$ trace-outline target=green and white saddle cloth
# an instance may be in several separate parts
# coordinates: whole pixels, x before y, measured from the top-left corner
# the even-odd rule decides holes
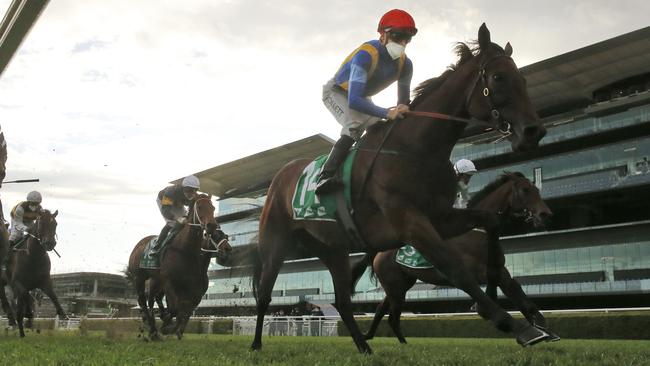
[[[160,268],[160,251],[155,248],[157,242],[158,236],[154,236],[156,237],[151,238],[147,244],[142,254],[140,261],[140,268],[147,269],[156,269]]]
[[[425,259],[423,255],[412,246],[408,244],[400,248],[397,253],[396,258],[396,262],[401,265],[411,268],[418,269],[430,269],[434,267],[429,261]]]
[[[305,167],[297,183],[292,202],[293,210],[293,219],[301,220],[336,221],[335,215],[337,208],[334,195],[330,194],[318,197],[315,193],[318,177],[328,156],[326,155],[321,155]],[[344,183],[344,195],[349,208],[351,193],[350,185],[352,165],[357,152],[357,149],[352,149],[343,164],[342,179]]]

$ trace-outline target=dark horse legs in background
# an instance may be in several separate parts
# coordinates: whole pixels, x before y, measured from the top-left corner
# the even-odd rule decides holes
[[[446,113],[463,118],[473,117],[485,121],[507,133],[514,151],[529,151],[535,149],[546,131],[530,102],[524,80],[511,57],[512,49],[509,44],[504,49],[490,41],[489,30],[482,24],[478,36],[478,47],[474,53],[466,44],[456,47],[460,58],[456,66],[437,78],[424,82],[416,91],[417,95],[411,104],[412,113],[402,120],[378,125],[370,129],[359,144],[359,151],[352,168],[352,201],[355,221],[368,246],[367,252],[378,252],[398,248],[404,241],[411,244],[458,288],[470,295],[481,306],[481,312],[501,330],[513,332],[519,344],[532,344],[549,335],[525,322],[515,320],[483,292],[475,277],[464,268],[461,255],[456,248],[450,247],[442,238],[451,233],[439,229],[448,226],[447,218],[451,215],[456,187],[454,173],[449,162],[451,151],[465,129],[466,124],[432,119],[417,113],[435,112]],[[268,309],[274,284],[284,259],[297,253],[301,245],[309,247],[330,269],[335,289],[335,302],[340,314],[360,352],[371,353],[371,349],[364,338],[352,316],[351,295],[351,272],[348,255],[353,248],[344,232],[340,231],[336,223],[293,219],[292,199],[300,174],[310,162],[305,159],[289,163],[278,172],[272,181],[260,219],[258,251],[254,268],[253,286],[257,296],[257,315],[256,332],[251,348],[260,350],[265,313]],[[496,221],[492,214],[479,214],[488,227],[493,228]],[[494,100],[496,96],[509,102],[496,107]],[[389,153],[374,155],[380,148]]]
[[[365,339],[372,339],[383,315],[390,309],[389,323],[401,343],[406,343],[399,327],[400,316],[406,293],[419,280],[431,284],[447,286],[451,283],[437,269],[415,269],[402,266],[396,262],[397,249],[377,254],[372,260],[369,254],[354,266],[353,272],[360,277],[365,269],[366,263],[372,262],[373,272],[379,280],[386,293],[386,297],[378,307],[372,324]],[[520,217],[540,228],[552,214],[542,199],[537,188],[520,173],[505,173],[475,195],[469,203],[470,207],[491,212],[501,211],[503,221]],[[487,233],[481,229],[470,231],[457,237],[448,240],[448,246],[458,248],[463,254],[463,265],[469,272],[474,274],[480,283],[487,283],[489,268],[483,260],[489,251]],[[497,284],[508,298],[513,301],[518,308],[530,323],[550,334],[549,340],[560,340],[548,330],[545,319],[534,304],[527,298],[521,287],[511,276],[505,266],[505,258],[499,246],[497,262]],[[479,313],[485,317],[480,308]]]

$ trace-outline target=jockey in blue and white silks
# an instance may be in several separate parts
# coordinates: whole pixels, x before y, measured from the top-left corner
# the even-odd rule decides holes
[[[316,193],[323,194],[333,192],[342,186],[340,179],[336,178],[336,173],[352,144],[359,139],[365,130],[381,120],[392,120],[402,118],[408,110],[410,87],[413,71],[412,61],[403,53],[406,46],[417,32],[413,18],[403,10],[395,9],[385,13],[378,24],[379,40],[365,42],[350,54],[343,62],[332,79],[323,86],[322,100],[326,107],[342,127],[341,136],[334,146],[327,159],[319,176]],[[383,108],[374,104],[370,98],[396,81],[398,82],[398,101],[395,107]]]

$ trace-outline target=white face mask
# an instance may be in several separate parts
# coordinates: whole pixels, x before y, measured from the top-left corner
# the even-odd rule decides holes
[[[37,207],[37,205],[28,205],[29,209],[33,211],[36,211]]]
[[[405,50],[405,46],[391,41],[390,41],[386,44],[386,48],[389,54],[392,58],[394,60],[399,58],[403,55]]]

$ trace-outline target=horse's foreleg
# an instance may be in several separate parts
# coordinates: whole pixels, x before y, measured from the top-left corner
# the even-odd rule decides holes
[[[524,324],[514,319],[483,292],[475,278],[468,272],[464,266],[461,255],[456,248],[445,243],[430,222],[428,217],[420,212],[417,208],[405,205],[403,200],[398,197],[386,200],[382,210],[395,230],[399,233],[399,240],[403,242],[409,242],[428,260],[456,287],[462,290],[471,296],[501,331],[514,331],[519,343],[525,346],[534,344],[546,338],[547,334],[528,324]]]
[[[0,283],[0,302],[5,313],[7,317],[9,326],[13,326],[16,325],[15,317],[13,308],[9,302],[5,291],[5,284],[1,282]]]
[[[46,295],[50,298],[56,309],[57,314],[59,317],[59,319],[68,319],[67,315],[60,304],[60,303],[56,294],[54,293],[51,279],[48,279],[47,283],[42,287],[41,288]]]
[[[28,292],[19,291],[15,291],[14,293],[16,297],[17,301],[16,310],[16,319],[18,324],[20,337],[23,338],[25,337],[24,326],[23,322],[25,308],[24,310],[25,305],[26,307],[25,295],[29,296]]]
[[[441,225],[439,235],[444,238],[455,236],[475,228],[483,228],[486,232],[488,238],[487,247],[487,282],[486,293],[492,300],[497,301],[497,290],[499,274],[499,270],[503,265],[503,254],[499,243],[500,223],[497,215],[493,213],[482,210],[470,209],[457,209],[453,208],[448,214],[445,219],[445,225]]]
[[[382,319],[387,312],[389,308],[390,304],[388,297],[385,297],[379,304],[376,309],[374,318],[372,323],[368,331],[365,335],[365,339],[368,340],[373,339],[377,329]]]
[[[372,354],[372,350],[366,341],[364,336],[361,332],[353,316],[351,297],[351,291],[350,284],[352,275],[350,266],[348,253],[343,251],[335,251],[333,250],[328,253],[329,255],[321,258],[331,273],[335,291],[335,301],[336,307],[342,319],[346,325],[359,351],[366,354]]]
[[[503,292],[515,305],[529,322],[534,326],[542,329],[551,336],[546,341],[554,341],[561,340],[559,336],[549,330],[546,320],[537,307],[526,295],[518,282],[512,278],[508,270],[504,266],[500,272],[500,277],[499,286]]]

